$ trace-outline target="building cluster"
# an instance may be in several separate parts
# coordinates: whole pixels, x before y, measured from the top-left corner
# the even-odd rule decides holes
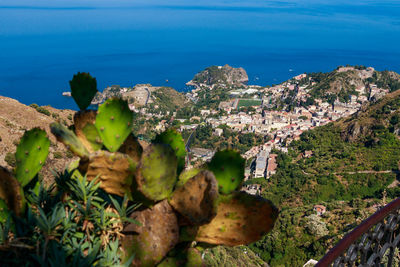
[[[293,101],[298,103],[307,101],[311,96],[310,91],[314,83],[310,79],[308,84],[303,86],[301,82],[310,78],[305,74],[300,74],[292,79],[279,85],[265,88],[255,86],[229,92],[235,98],[220,103],[218,108],[225,111],[226,115],[218,117],[207,117],[207,114],[215,114],[216,110],[202,110],[203,121],[210,124],[215,129],[214,134],[220,136],[224,132],[217,126],[226,125],[236,131],[243,133],[250,132],[269,136],[270,140],[264,144],[252,148],[243,155],[246,159],[255,159],[246,173],[246,178],[268,178],[275,173],[277,168],[276,155],[273,150],[279,150],[286,152],[289,144],[295,140],[299,140],[302,133],[315,127],[324,125],[357,112],[365,102],[377,100],[389,92],[372,84],[365,86],[355,86],[356,94],[350,95],[346,103],[336,100],[333,104],[321,99],[315,99],[312,105],[305,106],[295,105],[292,111],[278,111],[271,108],[277,99],[281,99],[289,94],[293,97]],[[251,96],[262,100],[262,104],[246,112],[241,111],[238,107],[239,101],[242,95]],[[371,77],[374,70],[369,68],[359,72],[363,79]],[[243,189],[259,194],[259,188],[253,184]],[[305,151],[303,157],[308,157],[312,156],[312,151]],[[349,71],[345,68],[338,68],[339,72]],[[196,91],[190,95],[195,98]]]
[[[334,103],[321,99],[314,99],[312,104],[299,105],[306,102],[311,97],[310,92],[315,84],[307,74],[301,74],[281,84],[272,87],[246,86],[230,91],[231,100],[220,102],[217,110],[203,108],[200,112],[200,116],[193,117],[189,120],[191,124],[181,125],[181,130],[190,129],[195,130],[199,123],[208,123],[213,127],[215,135],[222,136],[223,130],[218,126],[225,125],[240,133],[253,133],[270,137],[266,143],[252,148],[242,155],[247,159],[255,159],[250,168],[246,170],[247,178],[258,178],[263,177],[268,178],[276,172],[277,165],[276,160],[277,155],[272,151],[277,150],[286,152],[289,144],[295,140],[299,140],[302,133],[316,127],[324,125],[357,112],[365,102],[375,101],[389,92],[373,84],[363,85],[353,84],[355,94],[350,95],[344,103],[337,99]],[[276,110],[276,103],[285,99],[290,96],[291,101],[297,104],[288,111]],[[212,151],[194,149],[191,154],[193,158],[205,161],[212,156]],[[258,99],[262,104],[245,109],[240,109],[242,97],[248,99]],[[185,95],[196,102],[199,91],[204,89],[213,90],[213,86],[201,85]],[[362,80],[373,76],[374,68],[368,68],[357,72]],[[153,118],[164,114],[150,114],[143,106],[138,112]],[[156,128],[162,130],[168,127],[167,122],[163,119]],[[351,67],[338,68],[338,72],[349,71]],[[306,151],[303,156],[309,158],[313,151]],[[225,111],[223,116],[214,116],[221,111]],[[258,191],[256,187],[252,187],[251,191]],[[183,119],[181,121],[186,123],[188,121]]]

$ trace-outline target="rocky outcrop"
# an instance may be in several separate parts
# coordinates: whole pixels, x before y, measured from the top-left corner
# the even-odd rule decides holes
[[[122,90],[120,86],[118,85],[114,85],[104,89],[103,92],[97,92],[95,96],[92,101],[92,104],[96,105],[99,104],[103,103],[106,99],[113,97],[120,97],[122,93]]]
[[[335,122],[335,125],[341,129],[341,137],[346,141],[353,142],[361,140],[369,140],[369,142],[375,143],[379,141],[379,137],[373,133],[378,132],[385,127],[391,132],[399,136],[400,133],[400,110],[400,90],[388,94],[379,101],[375,103],[371,103],[367,105],[363,105],[359,111],[350,117]]]
[[[221,84],[237,86],[242,86],[248,83],[248,76],[246,72],[243,68],[234,68],[228,65],[223,66],[213,66],[209,67],[202,71],[196,74],[192,80],[186,84],[191,85],[199,85],[204,84],[210,86],[217,84]]]
[[[145,106],[151,106],[166,110],[172,111],[176,111],[176,109],[182,107],[187,104],[188,99],[181,93],[170,87],[163,87],[153,86],[150,84],[138,84],[131,88],[116,86],[112,86],[104,89],[102,93],[98,92],[91,104],[100,104],[109,98],[114,97],[121,97],[126,100],[127,100],[129,104],[137,108]]]

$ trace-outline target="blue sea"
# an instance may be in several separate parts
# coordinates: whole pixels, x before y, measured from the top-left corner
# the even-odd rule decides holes
[[[203,0],[199,1],[123,0],[45,0],[0,0],[0,95],[15,98],[26,104],[51,105],[58,108],[77,108],[72,99],[61,96],[62,92],[70,90],[68,82],[77,71],[89,72],[97,78],[99,90],[111,85],[133,86],[138,83],[147,83],[171,86],[180,91],[186,90],[185,83],[207,66],[228,64],[237,67],[244,67],[249,74],[250,84],[269,85],[279,83],[302,72],[331,71],[339,65],[353,64],[372,66],[379,70],[389,69],[400,72],[400,1],[370,0],[337,1],[331,0],[288,0],[284,1],[248,0]]]

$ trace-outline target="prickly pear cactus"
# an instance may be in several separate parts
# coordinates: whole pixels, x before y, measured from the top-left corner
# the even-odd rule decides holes
[[[180,187],[184,185],[187,181],[195,176],[200,172],[203,170],[200,168],[193,168],[191,169],[185,170],[180,173],[176,187]]]
[[[102,141],[94,124],[96,118],[97,112],[93,110],[86,110],[84,111],[80,111],[74,114],[74,121],[75,133],[87,150],[92,153],[93,152],[101,149],[103,145],[102,146]]]
[[[93,98],[97,92],[97,83],[96,79],[92,77],[89,73],[79,72],[74,75],[72,80],[69,82],[71,90],[71,94],[77,104],[81,110],[84,110],[90,105]]]
[[[182,266],[182,262],[184,261],[181,261],[178,259],[174,257],[166,257],[161,263],[156,266],[159,267],[177,267]]]
[[[194,248],[189,248],[187,252],[187,258],[186,267],[206,267],[205,263],[203,261],[201,253],[198,249]]]
[[[201,172],[194,177],[190,179],[182,186],[176,189],[173,194],[170,201],[171,206],[182,215],[191,222],[192,225],[200,225],[208,223],[215,217],[217,210],[218,188],[217,182],[212,172],[206,170]]]
[[[195,241],[218,245],[225,245],[232,246],[249,244],[258,240],[272,229],[277,218],[278,214],[277,208],[269,201],[260,197],[247,194],[243,192],[235,192],[229,195],[220,195],[216,217],[208,224],[199,227],[195,238]]]
[[[217,179],[219,188],[219,192],[223,194],[228,194],[238,189],[241,185],[243,181],[244,177],[244,171],[245,161],[240,155],[240,153],[233,150],[224,150],[216,152],[210,163],[208,165],[208,169],[212,171]]]
[[[86,158],[90,155],[88,151],[79,139],[73,132],[63,125],[55,122],[55,123],[50,124],[50,128],[52,133],[56,136],[57,140],[61,142],[70,149],[73,153],[82,158]]]
[[[179,237],[179,230],[176,215],[166,199],[156,204],[154,207],[132,213],[130,217],[140,223],[140,225],[132,223],[126,226],[123,232],[125,234],[121,241],[125,259],[129,259],[134,253],[135,256],[131,266],[141,266],[145,267],[150,266],[154,266],[161,261],[174,246],[178,243]]]
[[[139,191],[143,193],[148,198],[155,201],[163,200],[171,195],[177,180],[176,176],[177,164],[177,160],[174,152],[169,145],[159,144],[152,144],[147,147],[143,153],[138,167],[136,173],[136,181]]]
[[[103,144],[99,134],[98,133],[97,129],[94,124],[86,124],[82,129],[82,131],[87,141],[89,142],[92,152],[100,150],[103,146]]]
[[[38,128],[34,128],[26,132],[25,133],[20,141],[15,155],[16,159],[16,177],[22,186],[24,186],[28,184],[42,168],[47,158],[49,151],[50,142],[46,135],[46,132]]]
[[[98,177],[99,181],[101,182],[100,187],[108,193],[117,195],[122,196],[126,193],[130,195],[130,188],[132,184],[133,177],[136,166],[136,164],[129,156],[117,152],[113,153],[110,153],[106,151],[98,151],[89,155],[89,163],[86,174],[89,181]]]
[[[0,167],[0,199],[4,200],[8,207],[8,209],[13,211],[17,216],[24,210],[25,204],[25,200],[23,190],[18,182],[6,168]]]
[[[0,223],[4,223],[6,222],[8,217],[10,217],[10,211],[6,203],[3,199],[0,199]]]
[[[112,98],[107,100],[99,107],[97,116],[96,117],[95,125],[104,144],[107,149],[112,152],[116,152],[124,142],[126,138],[130,135],[132,130],[132,126],[133,114],[129,107],[127,102],[121,99],[117,98]]]
[[[140,161],[143,150],[143,149],[138,140],[133,134],[130,134],[118,151],[119,152],[125,154],[126,154],[130,157],[136,162],[138,162]]]
[[[157,265],[157,267],[178,267],[182,266],[189,267],[206,267],[205,263],[204,263],[202,258],[201,251],[196,248],[192,247],[189,248],[184,250],[174,251],[173,252],[174,256],[169,256],[165,258],[162,262]]]
[[[170,145],[174,151],[176,156],[178,160],[178,174],[184,169],[185,165],[186,150],[184,141],[181,134],[174,129],[169,129],[156,136],[154,143],[161,143]]]

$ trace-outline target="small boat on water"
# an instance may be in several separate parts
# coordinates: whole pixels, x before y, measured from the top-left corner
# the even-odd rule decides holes
[[[62,95],[67,97],[71,97],[71,92],[63,92]]]

